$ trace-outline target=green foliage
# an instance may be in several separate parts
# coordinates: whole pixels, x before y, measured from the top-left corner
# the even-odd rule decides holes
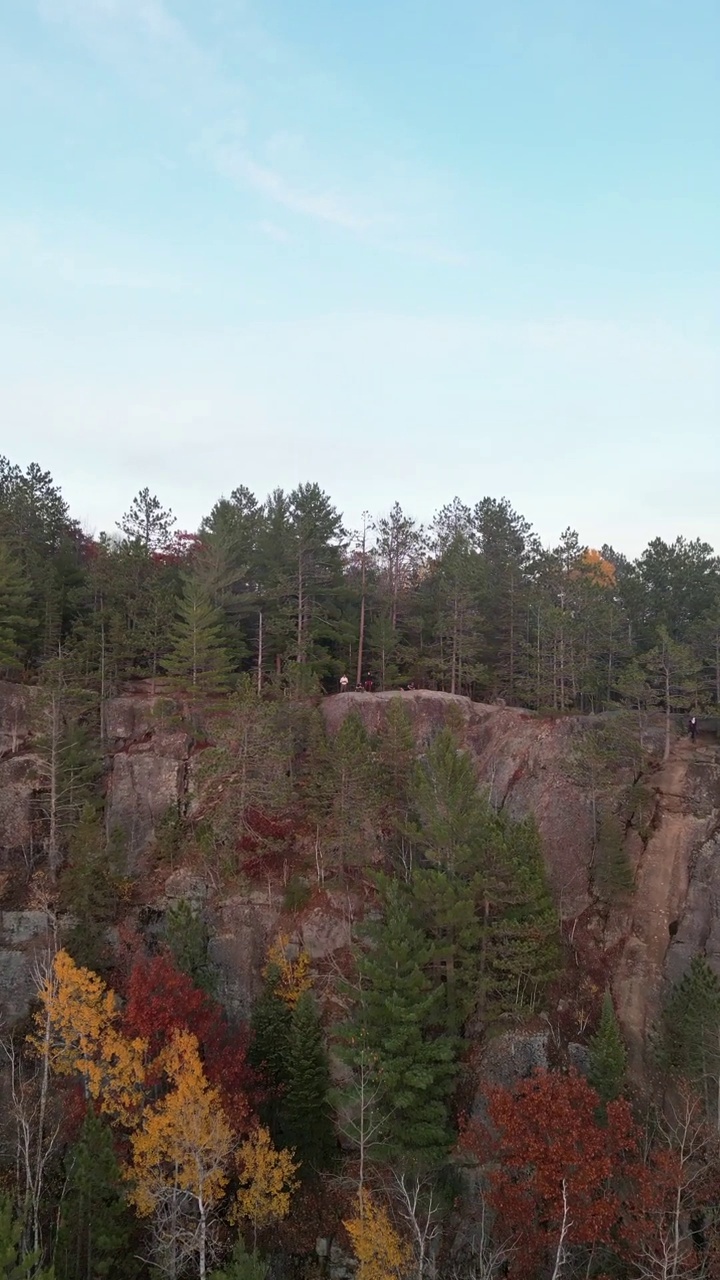
[[[249,1252],[242,1236],[238,1236],[231,1254],[220,1269],[212,1271],[209,1276],[209,1280],[266,1280],[269,1269],[269,1265],[255,1249]]]
[[[114,1150],[112,1135],[107,1125],[90,1108],[86,1114],[79,1136],[66,1156],[66,1186],[61,1206],[55,1257],[57,1280],[124,1280],[135,1275],[138,1269],[130,1248],[132,1233],[132,1218],[124,1197],[125,1184]]]
[[[695,955],[685,975],[670,991],[662,1013],[656,1047],[658,1064],[665,1075],[677,1079],[686,1079],[695,1085],[704,1098],[708,1116],[718,1120],[717,1102],[720,1079],[720,982],[703,955]]]
[[[433,738],[423,759],[416,768],[412,797],[418,820],[416,835],[419,846],[433,862],[451,873],[469,859],[471,847],[478,839],[481,818],[476,777],[472,762],[467,752],[460,749],[456,736],[446,727]]]
[[[166,672],[194,690],[206,692],[226,689],[230,684],[231,665],[223,634],[223,616],[221,610],[213,605],[196,573],[184,575],[182,595],[177,606],[177,618],[172,638],[172,646],[162,664]]]
[[[614,1100],[621,1094],[624,1085],[627,1062],[627,1054],[615,1013],[611,993],[606,991],[603,1000],[599,1025],[597,1031],[589,1042],[589,1061],[588,1080],[605,1104]]]
[[[10,1199],[3,1195],[0,1199],[0,1280],[54,1280],[53,1268],[41,1268],[39,1253],[24,1250],[22,1242],[23,1232],[22,1223],[14,1218]]]
[[[280,974],[275,966],[268,966],[262,991],[252,1008],[251,1023],[252,1038],[249,1051],[249,1062],[258,1072],[267,1090],[267,1095],[260,1104],[260,1115],[263,1122],[270,1127],[274,1139],[277,1143],[280,1130],[282,1098],[287,1083],[292,1015],[289,1006],[276,992]]]
[[[303,1176],[318,1173],[330,1167],[335,1157],[337,1146],[334,1135],[329,1103],[330,1073],[319,1016],[311,993],[306,991],[298,999],[291,1016],[288,1040],[288,1057],[284,1073],[286,1085],[281,1104],[280,1128],[283,1136],[283,1145],[293,1148],[300,1162]]]
[[[167,944],[179,969],[191,978],[196,987],[210,994],[214,993],[216,982],[216,973],[208,957],[209,935],[207,926],[199,910],[183,898],[168,908],[165,918],[165,936]]]
[[[105,970],[110,960],[107,932],[108,925],[115,919],[121,882],[121,867],[122,851],[119,833],[107,843],[102,822],[93,808],[87,805],[70,835],[68,860],[60,879],[60,899],[62,907],[71,914],[73,923],[64,938],[64,944],[78,965],[100,972]]]
[[[363,991],[354,1015],[357,1038],[361,1037],[376,1062],[381,1091],[378,1108],[383,1117],[382,1144],[386,1160],[399,1161],[406,1167],[432,1167],[443,1161],[450,1142],[448,1103],[455,1076],[456,1043],[446,1034],[436,1034],[442,1019],[443,996],[440,987],[428,974],[433,948],[413,922],[409,906],[399,885],[389,883],[386,888],[384,920],[369,929],[372,946],[359,960]]]
[[[302,910],[307,904],[310,899],[312,892],[310,885],[298,875],[293,875],[288,881],[284,891],[283,900],[283,910],[296,912]]]
[[[21,565],[12,554],[8,546],[0,541],[0,672],[7,672],[21,667],[23,650],[22,639],[27,633],[31,620],[28,615],[30,606],[28,589],[23,576]]]

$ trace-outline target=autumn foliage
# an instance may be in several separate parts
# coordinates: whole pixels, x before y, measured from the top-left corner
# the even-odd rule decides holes
[[[490,1204],[496,1215],[501,1236],[514,1242],[509,1274],[516,1280],[533,1280],[557,1249],[564,1221],[567,1247],[620,1241],[625,1217],[624,1205],[629,1201],[640,1202],[648,1176],[640,1157],[640,1132],[624,1099],[609,1103],[603,1119],[598,1096],[585,1079],[572,1070],[566,1074],[540,1071],[511,1090],[496,1087],[486,1090],[488,1124],[484,1129],[474,1123],[465,1132],[462,1145],[476,1156],[487,1174]]]
[[[377,1198],[365,1191],[358,1195],[356,1213],[352,1218],[344,1222],[358,1265],[357,1280],[399,1280],[408,1273],[412,1258],[411,1250],[394,1227],[387,1211]]]

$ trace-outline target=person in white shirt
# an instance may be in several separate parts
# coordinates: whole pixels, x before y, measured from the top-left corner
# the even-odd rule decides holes
[[[343,674],[340,678],[340,691],[343,693],[347,691],[349,682],[347,675]]]

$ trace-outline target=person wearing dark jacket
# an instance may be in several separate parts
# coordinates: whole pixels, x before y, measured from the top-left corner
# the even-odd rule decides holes
[[[697,733],[697,719],[695,715],[691,715],[689,722],[689,733],[692,741],[695,742]]]

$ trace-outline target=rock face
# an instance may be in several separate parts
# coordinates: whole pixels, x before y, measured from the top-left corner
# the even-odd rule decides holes
[[[592,833],[591,810],[588,797],[568,774],[568,757],[584,726],[580,719],[543,719],[517,709],[476,703],[465,697],[429,691],[412,692],[371,694],[349,693],[326,699],[321,706],[329,732],[335,732],[351,709],[359,713],[370,732],[379,730],[390,702],[400,697],[409,714],[418,742],[424,743],[445,724],[449,709],[462,718],[467,745],[475,758],[479,784],[488,787],[494,804],[516,819],[533,813],[542,836],[550,882],[560,914],[566,919],[576,918],[590,903],[589,872],[592,856]]]
[[[665,984],[679,980],[695,954],[703,953],[720,976],[720,866],[717,860],[720,849],[720,756],[716,747],[693,745],[687,739],[677,744],[672,756],[655,779],[657,802],[653,831],[640,858],[629,921],[613,984],[630,1050],[632,1066],[640,1072],[646,1039],[658,1014]]]
[[[369,730],[378,730],[392,701],[401,698],[421,746],[451,717],[461,725],[466,749],[473,755],[479,784],[489,789],[494,803],[516,818],[533,813],[541,833],[549,881],[569,939],[582,936],[597,955],[608,949],[613,987],[635,1068],[640,1071],[643,1046],[657,1014],[665,983],[677,981],[695,954],[704,953],[720,975],[720,748],[714,740],[677,743],[666,767],[645,779],[656,799],[647,839],[633,832],[628,846],[636,872],[636,890],[626,907],[601,911],[592,891],[593,832],[590,799],[572,778],[571,757],[589,723],[582,718],[542,718],[517,709],[473,703],[467,698],[427,691],[389,694],[345,694],[324,698],[321,708],[329,734],[335,733],[350,710],[358,711]],[[288,929],[309,951],[318,970],[332,966],[350,943],[352,908],[343,895],[321,894],[297,918],[284,916],[280,889],[253,885],[222,897],[213,874],[169,867],[146,881],[146,854],[167,812],[186,813],[194,791],[201,748],[188,731],[189,716],[169,698],[140,683],[106,705],[105,728],[108,745],[107,802],[108,825],[123,830],[142,899],[158,921],[171,901],[184,896],[203,904],[211,929],[211,953],[222,974],[222,994],[233,1013],[245,1015],[259,987],[266,946],[279,927]],[[33,751],[33,690],[0,683],[0,823],[1,891],[26,882],[33,858],[33,800],[42,783],[40,763]],[[34,956],[49,940],[39,912],[4,911],[0,936],[0,1012],[13,1019],[26,1011]],[[579,966],[593,958],[575,947]],[[522,1044],[510,1056],[525,1061]]]

